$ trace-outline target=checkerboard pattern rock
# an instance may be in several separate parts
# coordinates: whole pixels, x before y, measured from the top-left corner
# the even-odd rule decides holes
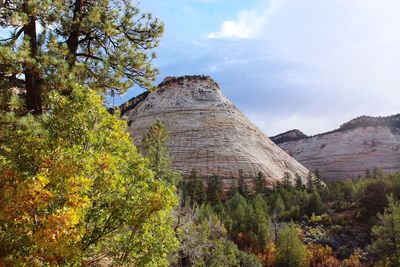
[[[239,170],[243,171],[244,177],[248,179],[255,177],[260,171],[266,176],[269,186],[281,180],[286,172],[292,173],[293,178],[296,173],[305,180],[309,171],[277,146],[223,95],[217,83],[209,77],[203,76],[186,76],[178,78],[168,77],[159,85],[158,89],[150,93],[140,101],[132,101],[133,105],[124,114],[127,118],[130,131],[137,146],[141,148],[141,138],[157,118],[165,123],[170,134],[170,140],[169,147],[174,167],[182,172],[184,177],[189,175],[194,168],[201,178],[205,178],[215,175],[222,177],[227,188],[239,178]]]

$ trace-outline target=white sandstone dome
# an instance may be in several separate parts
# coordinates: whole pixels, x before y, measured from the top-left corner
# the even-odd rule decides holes
[[[156,119],[160,119],[166,126],[170,134],[170,140],[169,147],[174,167],[182,172],[184,177],[189,175],[194,168],[200,177],[205,178],[215,175],[222,177],[226,186],[239,177],[239,170],[243,171],[244,177],[251,178],[256,177],[260,171],[266,176],[269,185],[282,180],[286,172],[292,174],[293,179],[296,173],[305,180],[308,174],[308,170],[276,145],[224,96],[215,81],[209,77],[201,76],[186,76],[177,78],[167,77],[159,86],[157,90],[144,94],[126,103],[122,110],[128,119],[129,130],[132,134],[135,144],[140,148],[142,137]]]

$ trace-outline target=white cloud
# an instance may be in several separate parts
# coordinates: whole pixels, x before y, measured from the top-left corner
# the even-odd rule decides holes
[[[243,10],[237,13],[235,20],[228,20],[223,22],[219,31],[217,32],[208,33],[207,37],[211,39],[246,39],[254,37],[261,32],[268,20],[268,19],[278,7],[280,0],[271,0],[262,9]]]
[[[163,60],[161,66],[162,75],[180,75],[190,73],[211,75],[219,82],[224,93],[261,128],[271,135],[294,128],[298,128],[308,134],[314,134],[336,128],[342,123],[360,115],[382,116],[399,113],[400,55],[400,0],[290,0],[259,0],[249,1],[215,0],[216,3],[231,1],[236,3],[241,2],[234,10],[243,10],[236,14],[230,9],[219,8],[211,17],[210,9],[196,10],[202,14],[196,17],[195,23],[181,23],[194,18],[192,14],[174,16],[175,23],[166,34],[175,34],[177,39],[169,40],[159,58]],[[193,30],[192,24],[199,25],[200,31]],[[162,4],[171,1],[157,0]],[[257,4],[249,8],[249,2]],[[213,0],[190,0],[192,2]],[[187,44],[183,44],[183,39],[188,40]],[[189,0],[173,0],[185,2]],[[209,39],[201,38],[208,35]]]

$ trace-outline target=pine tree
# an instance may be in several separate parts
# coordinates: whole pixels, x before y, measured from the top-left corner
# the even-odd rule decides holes
[[[222,199],[224,191],[223,187],[223,183],[221,178],[215,175],[214,175],[210,177],[208,181],[207,192],[207,197],[209,202],[215,205],[216,204],[218,204]]]
[[[129,1],[123,0],[110,1],[104,0],[41,1],[33,0],[3,1],[0,11],[0,25],[10,36],[0,40],[0,92],[12,88],[19,88],[24,90],[26,112],[37,114],[49,108],[48,93],[55,90],[67,94],[71,93],[72,88],[68,85],[68,81],[76,81],[102,93],[122,93],[134,85],[150,89],[158,71],[150,65],[155,55],[152,50],[156,47],[163,31],[163,25],[150,14],[141,14],[138,8]]]
[[[254,183],[254,189],[255,193],[260,194],[264,193],[266,185],[265,184],[266,180],[265,175],[261,172],[259,172],[253,183]]]
[[[282,198],[278,193],[276,200],[275,200],[272,208],[273,214],[279,217],[282,213],[283,212],[285,211],[285,206]]]
[[[323,182],[322,183],[322,178],[320,174],[318,167],[316,170],[315,168],[314,175],[314,186],[315,188],[319,188],[321,187]]]
[[[400,203],[394,201],[393,197],[389,197],[388,200],[389,206],[385,209],[384,213],[378,215],[378,224],[372,228],[372,234],[374,238],[372,245],[370,246],[370,250],[378,256],[383,259],[388,258],[393,266],[400,266]]]
[[[277,242],[276,253],[276,266],[304,267],[307,266],[307,252],[306,247],[302,241],[299,234],[299,230],[292,222],[284,227],[280,234]]]
[[[301,178],[300,175],[296,173],[295,176],[295,185],[297,190],[300,190],[304,188],[304,186]]]
[[[182,180],[181,184],[183,201],[185,202],[188,201],[191,205],[196,204],[201,204],[205,202],[207,198],[207,193],[204,186],[202,179],[198,177],[196,169],[192,169],[191,173],[187,178],[187,179]]]
[[[2,33],[9,32],[9,38],[0,40],[0,186],[0,246],[5,252],[0,254],[0,261],[12,266],[96,265],[95,259],[108,256],[113,265],[132,263],[137,266],[166,264],[166,255],[177,244],[170,222],[170,214],[177,201],[174,195],[174,186],[155,178],[146,160],[139,155],[126,132],[126,123],[109,114],[104,107],[104,97],[123,92],[134,85],[150,88],[158,71],[150,65],[153,53],[164,27],[149,14],[140,14],[139,9],[126,0],[106,1],[81,0],[67,1],[10,0],[1,2],[0,25]]]
[[[283,186],[288,189],[292,186],[292,181],[291,183],[292,178],[291,174],[289,172],[285,172],[284,174],[283,181]]]
[[[169,141],[169,135],[165,126],[158,118],[155,123],[151,125],[147,133],[143,137],[142,143],[145,156],[150,160],[150,167],[155,173],[156,178],[167,181],[175,185],[179,182],[180,174],[176,171],[172,169],[171,162],[167,145]]]
[[[248,194],[247,185],[246,185],[244,173],[242,169],[239,169],[239,173],[238,186],[238,191],[242,196],[246,196]]]
[[[255,252],[256,251],[261,253],[266,250],[271,241],[271,236],[269,227],[270,223],[267,204],[261,195],[257,195],[251,202],[253,209],[253,213],[248,215],[251,217],[250,222],[251,222],[250,233],[255,233],[251,235],[252,243],[251,250]]]
[[[361,210],[361,214],[365,219],[369,219],[376,216],[379,212],[383,212],[387,204],[387,194],[386,190],[385,183],[381,181],[374,181],[374,182],[367,184],[361,197],[359,201]]]
[[[308,200],[307,211],[308,215],[317,214],[321,214],[323,211],[323,205],[319,194],[317,193],[319,192],[314,191],[311,195],[309,201]]]

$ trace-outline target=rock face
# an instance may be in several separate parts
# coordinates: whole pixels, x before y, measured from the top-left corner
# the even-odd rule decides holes
[[[278,135],[271,137],[271,139],[274,143],[279,144],[290,141],[294,141],[308,138],[309,137],[299,130],[295,129],[294,129]]]
[[[239,177],[239,170],[242,170],[245,178],[251,178],[256,177],[260,171],[266,176],[269,185],[281,180],[287,171],[294,177],[296,173],[305,179],[309,171],[276,145],[241,113],[221,92],[216,82],[209,77],[203,76],[186,76],[177,78],[167,77],[159,86],[157,90],[140,96],[128,102],[122,108],[128,120],[129,130],[132,134],[135,144],[140,148],[142,137],[157,118],[165,123],[170,134],[170,142],[169,146],[174,167],[182,172],[184,177],[189,175],[194,168],[200,177],[205,178],[215,175],[222,177],[226,188]]]
[[[338,129],[330,132],[308,137],[307,136],[293,140],[291,131],[270,138],[282,148],[310,170],[314,170],[318,168],[323,178],[327,181],[342,179],[349,179],[360,175],[364,176],[366,169],[370,169],[376,167],[383,169],[386,173],[400,171],[400,114],[387,117],[373,117],[363,116],[352,120],[344,124]]]

